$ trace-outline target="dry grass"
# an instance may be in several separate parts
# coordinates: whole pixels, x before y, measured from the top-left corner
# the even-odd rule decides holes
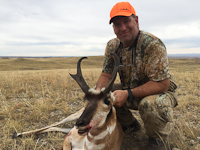
[[[67,135],[59,132],[46,133],[36,136],[25,136],[21,138],[12,139],[12,134],[15,132],[19,132],[28,131],[48,125],[61,120],[70,114],[78,110],[83,106],[83,102],[82,98],[83,94],[79,87],[69,75],[69,73],[75,73],[76,62],[77,62],[78,58],[61,58],[29,59],[18,59],[0,59],[0,65],[4,64],[3,70],[10,70],[8,71],[0,71],[0,134],[0,149],[5,150],[18,150],[35,149],[39,150],[60,149],[64,138]],[[170,59],[170,69],[172,74],[178,85],[177,91],[179,104],[174,110],[174,121],[175,127],[170,137],[170,143],[171,147],[176,147],[182,150],[200,149],[200,141],[196,138],[200,136],[200,97],[200,59]],[[83,67],[83,74],[90,87],[94,86],[101,72],[102,57],[91,57],[82,64]],[[68,127],[72,127],[74,123],[69,123],[62,126]],[[145,138],[144,130],[142,132],[140,142]],[[23,68],[35,68],[35,70],[23,70]],[[137,111],[133,113],[137,115]],[[12,62],[16,62],[20,61],[15,64]]]

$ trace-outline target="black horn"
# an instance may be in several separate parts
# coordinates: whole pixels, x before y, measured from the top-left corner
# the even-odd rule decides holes
[[[110,53],[113,57],[114,55],[114,61],[115,63],[111,78],[107,86],[106,86],[104,91],[103,92],[104,94],[108,94],[106,93],[110,92],[111,89],[116,78],[117,72],[118,72],[119,60],[116,54],[117,53],[112,52]]]
[[[70,74],[70,75],[79,85],[85,94],[87,94],[87,93],[89,89],[89,87],[86,83],[82,75],[81,69],[80,65],[82,60],[88,57],[83,57],[81,58],[80,58],[77,64],[77,74],[74,75]]]

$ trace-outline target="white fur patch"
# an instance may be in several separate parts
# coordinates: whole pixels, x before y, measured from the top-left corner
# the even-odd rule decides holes
[[[102,93],[105,89],[105,87],[104,87],[101,89]]]
[[[100,150],[104,148],[105,146],[104,142],[103,144],[95,144],[92,142],[90,142],[86,137],[86,146],[88,150]]]
[[[114,125],[108,127],[107,130],[104,131],[97,136],[92,136],[89,132],[88,136],[92,139],[96,140],[100,140],[104,138],[105,138],[108,133],[111,134],[112,134],[112,133],[116,127],[116,124],[112,124]]]
[[[88,135],[91,139],[98,140],[105,138],[108,132],[106,129],[105,131],[104,131],[97,136],[93,136],[89,133]]]
[[[115,101],[115,97],[113,93],[114,92],[110,92],[111,98],[113,102]]]
[[[96,149],[100,150],[104,148],[105,146],[104,142],[103,144],[98,144],[98,148]]]
[[[116,127],[116,123],[114,124],[113,125],[108,127],[107,130],[109,134],[113,134],[112,133]]]
[[[94,88],[90,88],[88,91],[89,92],[97,95],[100,94],[101,91],[95,90]]]

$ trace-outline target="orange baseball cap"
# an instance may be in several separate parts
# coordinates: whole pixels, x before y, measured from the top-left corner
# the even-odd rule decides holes
[[[117,2],[119,3],[115,4],[111,10],[110,15],[110,19],[109,24],[113,23],[112,22],[112,19],[117,16],[131,16],[133,13],[136,17],[136,13],[135,10],[129,2]]]

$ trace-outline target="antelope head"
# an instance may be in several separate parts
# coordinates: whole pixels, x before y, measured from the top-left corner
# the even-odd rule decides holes
[[[90,89],[88,85],[86,83],[82,75],[80,64],[82,60],[86,58],[87,57],[83,57],[78,61],[77,66],[77,74],[75,75],[70,74],[72,78],[74,78],[77,83],[78,83],[82,90],[85,94],[84,98],[85,104],[84,108],[85,108],[82,114],[76,123],[76,128],[78,129],[78,133],[81,135],[85,135],[89,132],[103,126],[108,119],[109,117],[115,109],[114,110],[113,103],[115,98],[112,92],[110,92],[113,84],[115,80],[117,74],[119,63],[119,62],[118,58],[116,54],[111,52],[111,56],[114,56],[115,63],[112,75],[110,81],[106,87],[101,89],[101,91],[97,91],[94,89]]]

